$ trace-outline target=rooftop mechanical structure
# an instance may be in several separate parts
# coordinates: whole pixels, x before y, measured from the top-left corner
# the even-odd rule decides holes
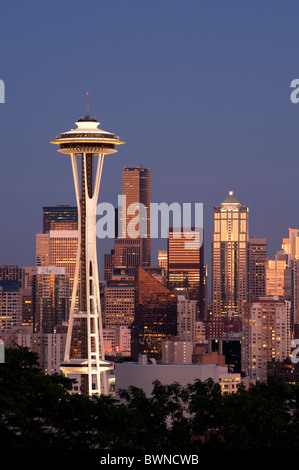
[[[110,155],[117,152],[116,146],[124,143],[115,134],[99,129],[99,122],[89,115],[87,94],[87,115],[76,122],[77,128],[62,133],[51,143],[59,146],[58,152],[71,156],[72,169],[78,212],[78,246],[75,275],[72,294],[64,360],[61,366],[62,372],[67,376],[81,375],[81,387],[82,393],[89,396],[109,393],[108,387],[107,372],[113,369],[113,363],[106,361],[105,356],[99,286],[96,240],[96,210],[104,159],[105,155]],[[81,336],[80,353],[72,354],[73,348],[71,347],[74,331],[74,325],[80,325]],[[80,280],[80,293],[79,308],[76,308],[76,297],[79,285]]]

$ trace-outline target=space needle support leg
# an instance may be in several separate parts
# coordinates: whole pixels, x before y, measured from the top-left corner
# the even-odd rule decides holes
[[[101,364],[100,359],[104,359],[102,324],[100,298],[96,243],[96,212],[100,183],[102,171],[104,155],[99,154],[93,192],[91,196],[87,190],[87,172],[85,172],[85,178],[84,182],[85,186],[86,218],[86,273],[87,325],[88,376],[89,388],[89,393],[96,393],[101,394],[101,388],[107,394],[106,372],[101,370]],[[87,156],[85,152],[83,156],[85,167],[86,167]],[[92,390],[92,378],[97,379]],[[101,374],[102,376],[102,385],[101,382]]]
[[[74,317],[76,305],[76,301],[78,290],[80,268],[81,242],[80,229],[78,226],[78,243],[76,259],[76,263],[74,279],[71,301],[69,322],[66,343],[64,359],[66,361],[70,360],[70,355],[71,343],[74,321]],[[78,224],[80,224],[81,219],[80,196],[80,188],[78,170],[77,157],[75,154],[71,154],[71,159],[73,175],[75,190],[77,205],[78,213]]]
[[[94,278],[94,290],[96,310],[98,313],[95,319],[95,331],[99,342],[98,346],[99,356],[97,356],[97,360],[100,367],[100,359],[105,360],[104,344],[103,337],[102,319],[99,286],[99,280],[97,260],[97,256],[95,256],[94,261],[94,270],[93,274]],[[96,213],[96,210],[99,192],[101,178],[104,159],[104,154],[99,154],[98,157],[97,167],[95,181],[94,196],[93,194],[94,213]],[[106,371],[102,371],[102,383],[103,393],[108,394],[107,385]],[[95,239],[96,237],[96,231],[95,233]]]

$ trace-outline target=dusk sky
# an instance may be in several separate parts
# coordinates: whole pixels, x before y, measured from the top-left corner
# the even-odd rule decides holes
[[[281,247],[282,238],[288,236],[288,227],[299,228],[299,104],[292,104],[290,82],[299,76],[299,1],[221,0],[164,0],[46,1],[1,1],[0,58],[0,77],[5,83],[5,103],[0,103],[0,195],[1,238],[0,249],[0,264],[35,265],[35,234],[42,229],[42,206],[65,204],[76,205],[70,159],[58,153],[56,146],[49,144],[60,132],[70,130],[77,119],[85,114],[86,91],[90,98],[90,114],[100,121],[100,128],[116,133],[125,143],[115,155],[105,158],[99,201],[117,203],[117,195],[121,193],[121,180],[123,167],[142,165],[150,169],[152,176],[152,202],[202,202],[204,206],[204,221],[206,262],[210,263],[213,206],[224,200],[230,189],[242,204],[249,206],[250,237],[267,237],[269,257]],[[153,242],[153,263],[156,264],[156,250],[166,248],[166,240]],[[99,261],[112,245],[106,241],[99,244]]]

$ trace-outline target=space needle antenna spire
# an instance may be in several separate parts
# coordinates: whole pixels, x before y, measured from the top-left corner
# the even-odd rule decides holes
[[[89,94],[87,91],[86,96],[86,116],[89,117]]]

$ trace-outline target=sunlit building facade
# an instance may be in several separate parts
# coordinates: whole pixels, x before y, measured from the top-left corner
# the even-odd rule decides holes
[[[158,263],[159,267],[161,267],[165,269],[165,272],[167,272],[168,264],[168,255],[167,250],[159,250],[158,253]]]
[[[295,229],[289,228],[289,237],[283,239],[282,248],[283,251],[288,255],[290,255],[292,260],[294,260],[299,259],[299,229]]]
[[[66,205],[59,205],[57,206],[43,207],[43,234],[53,230],[78,230],[78,214],[77,207],[74,207]]]
[[[206,301],[205,278],[205,269],[203,257],[204,255],[202,232],[198,231],[187,230],[170,227],[169,231],[167,257],[168,257],[168,269],[167,280],[169,289],[178,293],[186,294],[189,299],[197,301],[197,318],[204,318],[205,305]]]
[[[273,296],[284,297],[285,271],[288,262],[286,254],[282,251],[275,253],[274,259],[268,258],[266,262],[266,296]]]
[[[283,362],[290,353],[291,332],[290,315],[290,302],[283,300],[277,300],[273,298],[265,298],[255,302],[250,302],[247,308],[243,323],[242,356],[242,368],[246,375],[258,381],[267,382],[267,363],[273,361]]]
[[[128,249],[129,253],[131,249],[140,250],[139,258],[136,256],[130,258],[131,267],[135,262],[135,266],[139,264],[144,267],[150,266],[151,260],[150,216],[151,190],[151,173],[148,168],[138,167],[124,168],[122,175],[122,195],[125,200],[120,215],[120,224],[122,237],[127,241],[128,248],[125,243],[120,243],[119,248],[124,250]],[[115,245],[115,267],[119,266],[117,247]],[[137,209],[139,204],[143,206],[145,211]],[[137,231],[137,237],[135,237],[134,231]],[[133,204],[137,208],[135,213]],[[134,229],[132,233],[130,229]],[[137,239],[137,243],[133,242]],[[126,266],[124,263],[122,266]]]
[[[177,331],[180,341],[191,342],[194,346],[196,337],[196,323],[197,311],[196,300],[192,300],[186,299],[185,295],[177,295]]]
[[[69,286],[69,277],[66,273],[64,267],[37,267],[36,272],[33,276],[32,285],[33,305],[34,333],[54,333],[56,325],[60,325],[68,319],[70,295]]]
[[[54,266],[60,268],[65,268],[65,272],[69,276],[70,288],[70,298],[71,298],[76,266],[76,259],[78,247],[78,230],[52,230],[44,234],[36,234],[36,266],[41,267]],[[80,291],[80,283],[77,294],[77,305]]]
[[[249,211],[247,206],[243,206],[234,196],[233,191],[229,191],[229,195],[220,205],[214,207],[214,220],[212,250],[212,291],[213,313],[213,317],[237,317],[242,318],[248,298],[248,242],[249,238],[248,233]]]
[[[107,286],[105,288],[105,307],[104,322],[105,328],[117,328],[120,326],[131,326],[134,319],[135,297],[135,285],[134,280],[126,279],[117,280],[113,279],[107,282]]]

